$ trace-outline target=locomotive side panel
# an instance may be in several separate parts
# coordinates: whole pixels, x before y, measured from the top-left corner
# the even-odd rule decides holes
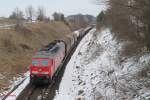
[[[61,42],[59,50],[56,54],[54,58],[54,60],[55,66],[54,64],[55,68],[55,73],[57,71],[60,66],[61,68],[61,64],[65,56],[65,45],[66,44],[62,43]]]

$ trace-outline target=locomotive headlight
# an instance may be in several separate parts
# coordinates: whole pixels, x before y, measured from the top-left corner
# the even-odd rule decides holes
[[[49,72],[42,72],[42,74],[49,74]]]
[[[32,71],[32,74],[38,74],[38,72],[36,71]]]

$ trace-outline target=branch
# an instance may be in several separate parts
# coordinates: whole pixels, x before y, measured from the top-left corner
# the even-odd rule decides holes
[[[142,7],[143,9],[143,6],[139,7],[141,6],[137,6],[133,5],[134,6],[126,4],[120,2],[114,1],[113,0],[113,4],[125,7],[131,9],[138,10],[142,10],[143,11]],[[148,6],[149,7],[150,9],[150,6]],[[109,2],[110,4],[110,1]],[[145,6],[146,6],[146,5],[145,4]]]

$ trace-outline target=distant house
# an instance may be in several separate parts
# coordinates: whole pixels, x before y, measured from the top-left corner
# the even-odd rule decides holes
[[[33,18],[29,17],[25,20],[27,20],[27,23],[32,23],[37,22],[36,18]]]

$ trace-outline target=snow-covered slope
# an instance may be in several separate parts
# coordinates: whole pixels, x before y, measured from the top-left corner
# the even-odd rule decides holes
[[[109,29],[104,29],[100,32],[96,32],[94,28],[93,30],[91,30],[89,34],[82,40],[73,56],[68,64],[66,68],[66,70],[61,82],[59,90],[55,92],[57,92],[54,100],[134,100],[132,99],[139,100],[149,100],[150,96],[150,90],[149,86],[150,82],[150,76],[149,72],[145,72],[146,76],[148,77],[143,77],[139,75],[140,71],[144,68],[149,65],[150,56],[149,54],[143,55],[136,57],[127,58],[119,56],[121,50],[124,43],[119,43],[114,39],[113,38]]]
[[[2,99],[11,91],[16,87],[16,89],[10,94],[8,96],[5,100],[16,100],[16,99],[23,90],[24,88],[25,90],[25,88],[29,83],[29,79],[30,81],[29,76],[29,71],[25,73],[24,73],[23,77],[24,76],[23,78],[20,77],[15,80],[17,81],[12,82],[12,85],[8,87],[10,87],[11,88],[7,91],[5,91],[1,94],[0,95],[0,100]],[[18,84],[23,83],[21,85]],[[18,87],[15,86],[20,85]]]

